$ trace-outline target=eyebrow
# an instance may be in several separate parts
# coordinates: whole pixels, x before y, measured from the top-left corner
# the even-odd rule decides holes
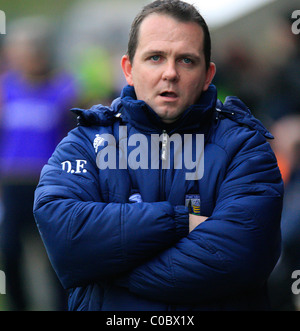
[[[194,53],[190,53],[186,52],[187,53],[182,53],[178,55],[177,56],[177,57],[184,58],[190,58],[196,61],[201,61],[201,57],[198,55]],[[146,58],[150,56],[155,54],[156,55],[160,55],[165,56],[167,53],[163,51],[153,49],[155,50],[150,50],[145,52],[143,55]]]

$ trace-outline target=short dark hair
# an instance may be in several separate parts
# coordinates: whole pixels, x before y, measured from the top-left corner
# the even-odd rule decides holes
[[[155,13],[160,14],[168,15],[181,22],[192,22],[196,23],[203,29],[204,35],[204,51],[206,67],[208,70],[211,59],[211,42],[210,33],[207,25],[204,19],[193,5],[187,3],[179,0],[157,0],[143,7],[139,14],[135,18],[131,26],[129,37],[128,47],[127,54],[131,63],[133,63],[134,58],[138,44],[140,26],[144,19],[151,14]]]

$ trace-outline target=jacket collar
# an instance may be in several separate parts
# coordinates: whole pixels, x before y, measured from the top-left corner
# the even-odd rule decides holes
[[[212,114],[216,104],[217,98],[217,90],[215,86],[211,84],[207,91],[203,92],[197,104],[192,105],[185,110],[181,116],[172,126],[168,126],[164,123],[161,120],[151,107],[141,100],[137,100],[134,87],[127,85],[122,91],[120,101],[121,105],[123,106],[121,110],[123,120],[129,123],[138,129],[145,132],[160,132],[165,129],[170,132],[181,131],[188,132],[192,132],[200,129],[207,125],[207,120]]]

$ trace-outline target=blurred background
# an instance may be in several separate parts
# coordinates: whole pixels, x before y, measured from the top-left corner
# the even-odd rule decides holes
[[[73,107],[89,108],[95,104],[101,103],[107,105],[119,94],[125,82],[120,65],[121,56],[126,52],[130,25],[138,10],[151,1],[137,0],[54,0],[50,2],[45,0],[0,0],[0,10],[5,12],[6,34],[0,34],[0,268],[6,275],[6,294],[0,294],[0,310],[66,310],[66,296],[52,270],[35,226],[32,214],[33,193],[42,167],[51,155],[56,145],[67,132],[76,125],[76,120],[69,110]],[[269,287],[272,310],[300,310],[300,297],[292,293],[292,271],[300,269],[300,64],[300,35],[292,32],[292,12],[300,9],[299,0],[258,0],[241,1],[240,0],[187,1],[197,6],[209,25],[212,37],[212,57],[217,66],[217,73],[213,83],[218,87],[219,97],[223,102],[227,95],[236,95],[244,101],[256,117],[262,121],[275,137],[271,143],[277,157],[284,181],[286,190],[282,220],[283,248],[281,257],[270,278]],[[300,30],[300,20],[296,27]]]

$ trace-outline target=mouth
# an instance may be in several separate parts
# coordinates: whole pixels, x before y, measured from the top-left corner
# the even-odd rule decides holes
[[[176,93],[172,91],[165,91],[159,94],[159,95],[164,98],[168,99],[173,100],[177,98],[178,98],[178,97],[177,93]]]

